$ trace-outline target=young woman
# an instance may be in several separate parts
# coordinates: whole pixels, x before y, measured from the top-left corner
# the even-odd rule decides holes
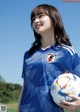
[[[77,100],[76,101],[72,102],[61,101],[60,106],[56,105],[52,99],[50,92],[50,88],[52,84],[56,77],[61,74],[65,72],[70,72],[80,76],[80,60],[78,55],[72,47],[71,43],[67,34],[65,30],[62,22],[61,17],[57,9],[54,7],[50,5],[44,4],[42,4],[33,9],[33,10],[31,14],[31,25],[34,33],[35,39],[35,41],[29,51],[26,52],[24,56],[23,71],[22,78],[23,76],[24,81],[22,93],[20,100],[19,107],[19,112],[63,112],[63,109],[67,109],[71,112],[75,111],[78,108],[80,108],[80,98],[78,97],[73,97]]]

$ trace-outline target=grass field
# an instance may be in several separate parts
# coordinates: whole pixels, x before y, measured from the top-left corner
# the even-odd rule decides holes
[[[15,109],[8,109],[8,111],[6,112],[17,112],[17,110]]]
[[[17,112],[17,103],[13,103],[11,104],[7,104],[7,108],[8,108],[7,112]],[[80,110],[75,111],[78,112],[80,112]],[[65,112],[68,112],[66,109]]]
[[[17,103],[10,103],[12,104],[7,104],[7,112],[17,112]]]

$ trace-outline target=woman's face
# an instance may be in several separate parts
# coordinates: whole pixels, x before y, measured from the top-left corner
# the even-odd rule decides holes
[[[32,23],[33,28],[38,34],[42,35],[44,32],[45,34],[47,30],[47,32],[50,31],[52,28],[53,30],[53,25],[52,21],[48,15],[43,12],[40,13],[34,17],[32,19],[33,22]]]

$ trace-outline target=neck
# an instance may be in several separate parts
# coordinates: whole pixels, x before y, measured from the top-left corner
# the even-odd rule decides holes
[[[41,48],[46,48],[55,44],[56,40],[55,42],[55,37],[53,33],[54,32],[50,33],[52,32],[48,33],[50,32],[46,33],[45,35],[42,35],[42,41]]]

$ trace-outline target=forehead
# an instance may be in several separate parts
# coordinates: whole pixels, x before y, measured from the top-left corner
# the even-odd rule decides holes
[[[35,17],[37,15],[43,14],[44,13],[48,15],[48,10],[44,8],[40,7],[38,7],[34,9],[31,14],[31,18]]]

